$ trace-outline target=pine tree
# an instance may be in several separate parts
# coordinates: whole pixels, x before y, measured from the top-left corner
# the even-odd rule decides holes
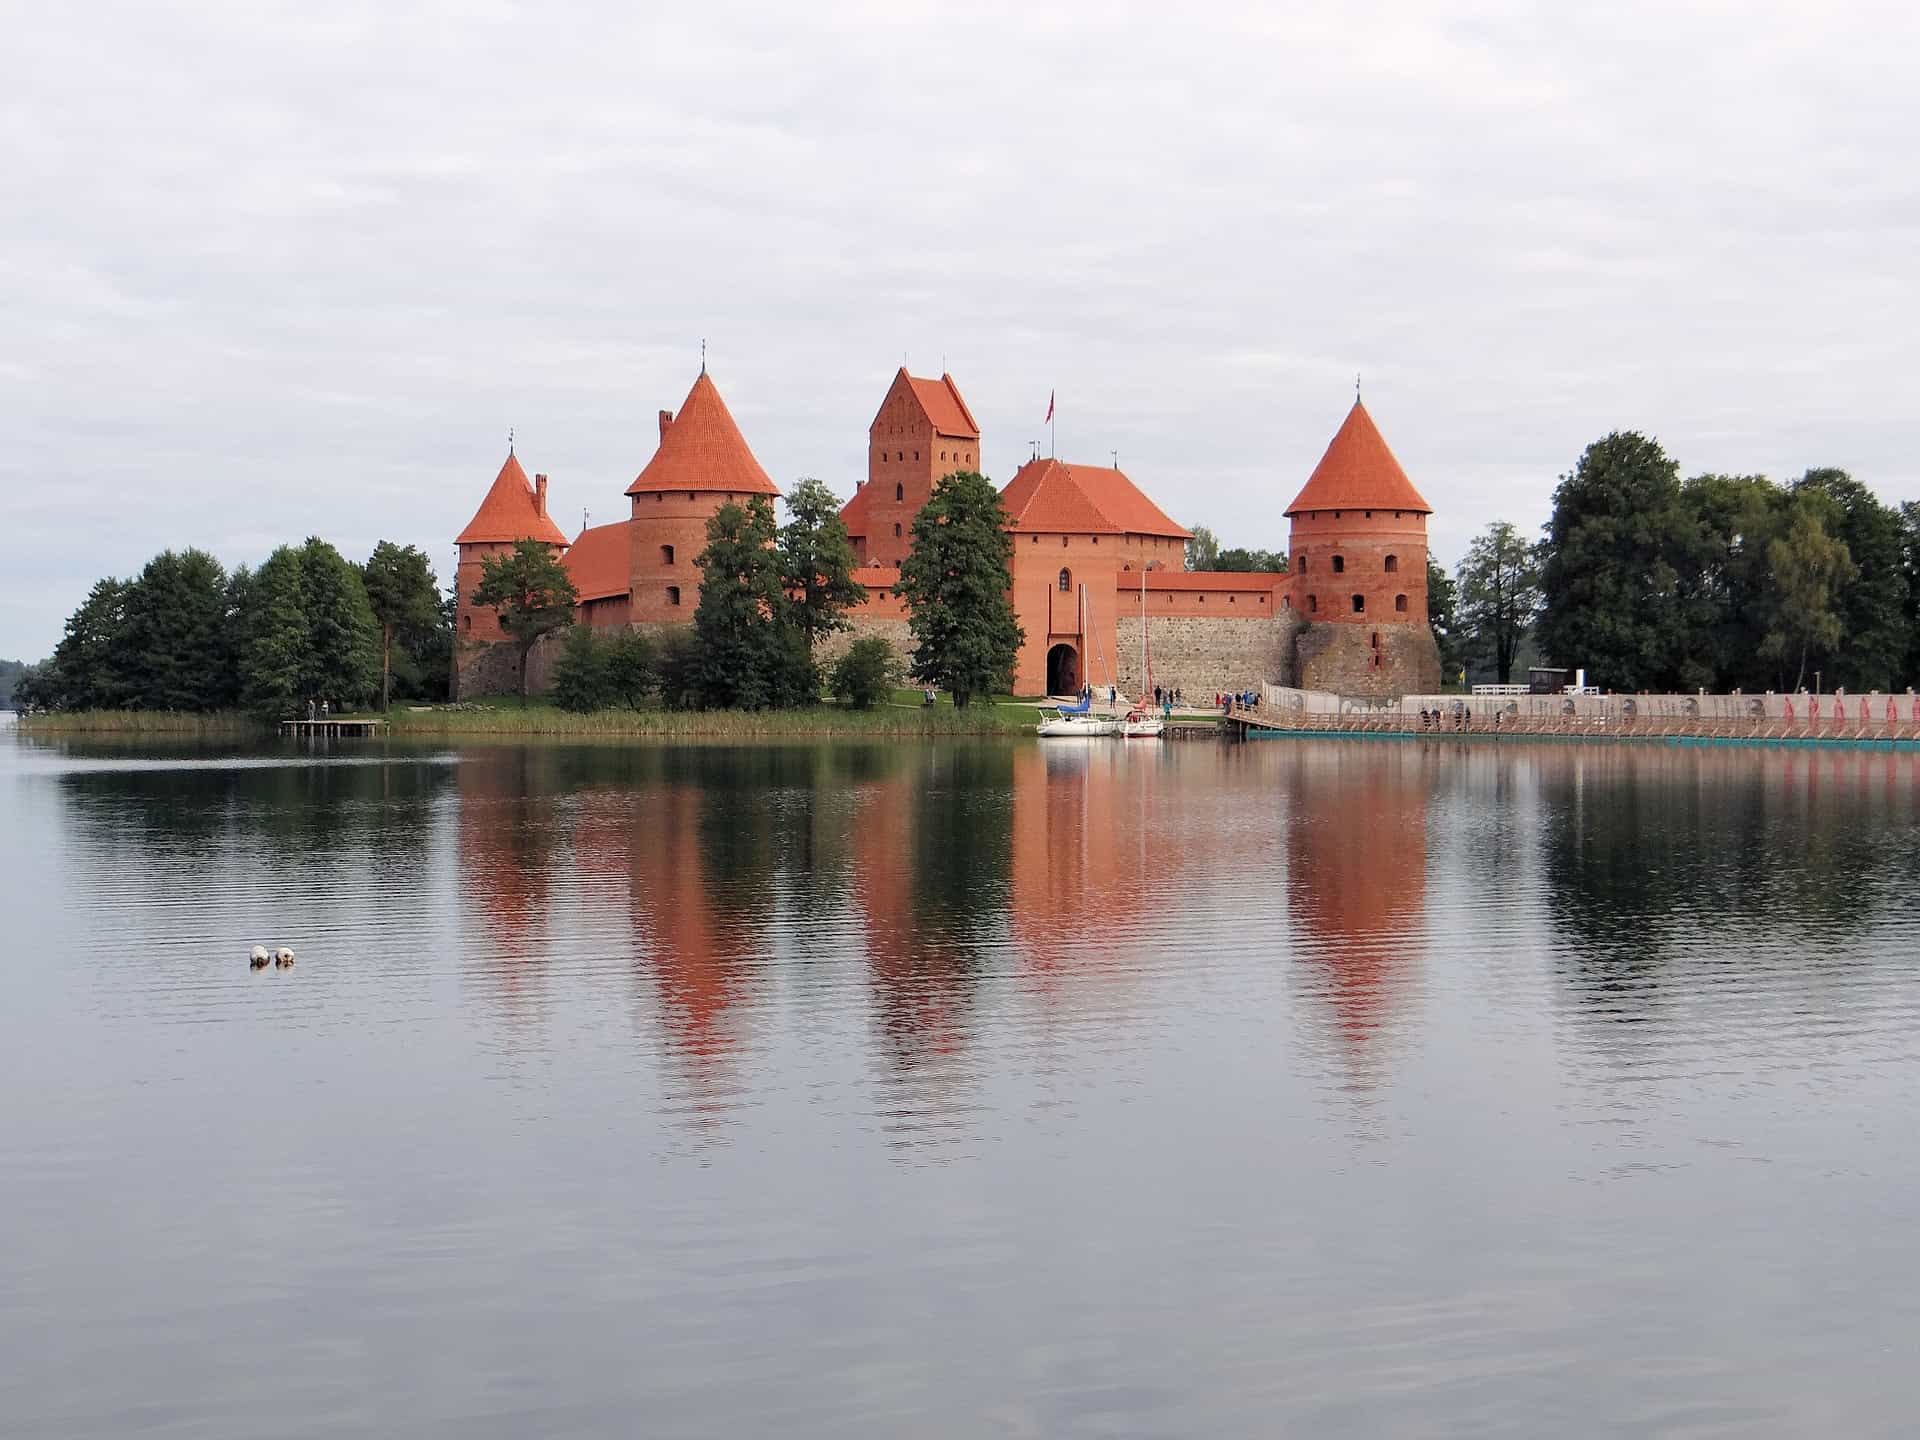
[[[909,610],[909,626],[915,640],[911,671],[917,679],[949,690],[956,706],[964,708],[973,697],[1010,689],[1014,662],[1025,637],[1009,598],[1012,544],[999,494],[984,474],[958,471],[941,479],[912,524],[912,550],[902,565],[898,589]]]
[[[240,669],[242,697],[247,706],[269,719],[296,716],[311,692],[306,688],[311,646],[307,616],[305,575],[299,550],[282,545],[252,576],[246,592],[249,604]]]
[[[386,711],[391,706],[393,654],[396,635],[433,626],[440,612],[440,596],[429,560],[417,547],[378,542],[362,573],[373,616],[380,627],[381,651],[381,709]]]
[[[780,531],[777,550],[784,586],[791,601],[789,615],[806,637],[810,648],[826,635],[849,626],[843,612],[865,600],[866,589],[852,578],[856,557],[845,526],[839,514],[839,501],[821,480],[805,476],[794,484],[785,499],[790,519]]]
[[[373,695],[379,676],[379,629],[358,570],[330,544],[311,536],[299,551],[310,639],[307,673],[304,678],[306,694],[337,704],[361,702]]]
[[[228,577],[219,562],[202,550],[190,549],[179,553],[168,550],[150,560],[132,587],[126,607],[126,645],[130,675],[129,703],[136,708],[175,711],[209,711],[233,704],[238,684],[227,640],[226,612]]]
[[[36,703],[46,708],[70,710],[120,708],[130,704],[133,680],[127,641],[127,606],[133,583],[108,577],[96,582],[84,603],[67,620],[63,636],[36,687]]]
[[[806,633],[795,617],[793,602],[782,575],[773,510],[765,496],[750,496],[745,504],[722,505],[707,524],[707,544],[696,562],[702,570],[699,605],[693,621],[698,642],[701,702],[709,707],[753,710],[807,705],[817,701],[820,685]]]

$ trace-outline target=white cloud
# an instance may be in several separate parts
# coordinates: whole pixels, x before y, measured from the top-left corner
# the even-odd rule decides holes
[[[1920,109],[1901,70],[1917,22],[1903,11],[1794,6],[1062,6],[493,5],[45,7],[12,23],[13,80],[0,105],[0,536],[0,654],[42,655],[98,573],[131,571],[161,546],[203,543],[232,563],[316,531],[358,555],[383,536],[423,544],[447,572],[452,538],[494,474],[508,424],[528,465],[553,474],[557,513],[610,519],[710,340],[715,376],[775,478],[815,472],[846,491],[861,471],[865,426],[895,364],[955,372],[983,426],[989,470],[1010,474],[1057,389],[1062,453],[1102,460],[1111,448],[1173,515],[1251,544],[1284,543],[1281,514],[1341,419],[1357,369],[1376,417],[1431,502],[1443,559],[1492,517],[1537,525],[1556,475],[1610,427],[1658,433],[1689,471],[1848,466],[1890,498],[1920,494],[1903,381],[1915,366],[1914,301],[1904,271],[1920,209],[1905,150]]]

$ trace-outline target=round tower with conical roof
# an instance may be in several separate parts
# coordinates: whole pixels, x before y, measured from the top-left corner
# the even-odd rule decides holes
[[[517,654],[500,644],[507,639],[493,607],[475,604],[471,597],[481,582],[486,558],[507,552],[520,539],[536,539],[564,553],[570,540],[547,512],[548,476],[539,473],[530,481],[512,449],[472,519],[456,538],[456,608],[452,692],[456,700],[480,694],[503,693],[518,688]]]
[[[1407,476],[1358,398],[1304,487],[1285,512],[1291,523],[1289,577],[1284,600],[1305,627],[1294,643],[1296,684],[1343,694],[1384,696],[1435,691],[1440,681],[1437,647],[1429,625],[1427,587],[1427,519],[1432,509]]]
[[[774,500],[780,493],[753,454],[704,366],[677,414],[662,410],[659,415],[660,436],[657,451],[626,492],[632,503],[629,619],[640,624],[690,624],[698,603],[700,574],[695,561],[705,548],[707,523],[722,506],[758,495]]]

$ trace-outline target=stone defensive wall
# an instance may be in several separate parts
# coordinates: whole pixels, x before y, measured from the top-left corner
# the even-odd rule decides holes
[[[1207,617],[1149,615],[1147,623],[1153,685],[1181,688],[1190,703],[1208,703],[1216,693],[1257,688],[1272,681],[1292,679],[1292,641],[1301,626],[1283,616]],[[1117,655],[1104,657],[1112,668],[1113,682],[1124,695],[1137,696],[1147,689],[1142,672],[1141,617],[1122,613],[1115,621]],[[1105,678],[1098,654],[1091,658],[1089,679],[1098,689]]]
[[[1480,738],[1529,735],[1591,740],[1690,739],[1783,744],[1894,741],[1920,743],[1920,694],[1707,694],[1563,695],[1419,694],[1384,700],[1267,684],[1258,707],[1235,707],[1234,719],[1248,731],[1419,735],[1423,733],[1470,734]]]

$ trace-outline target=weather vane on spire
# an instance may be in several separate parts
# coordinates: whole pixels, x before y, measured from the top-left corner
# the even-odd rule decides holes
[[[1355,388],[1355,394],[1356,404],[1361,400],[1361,376],[1360,372],[1356,371]]]
[[[509,433],[509,447],[510,455],[514,452],[515,436],[514,428],[510,426]]]
[[[707,370],[707,343],[704,336],[701,341],[701,362],[700,373],[704,376]]]

